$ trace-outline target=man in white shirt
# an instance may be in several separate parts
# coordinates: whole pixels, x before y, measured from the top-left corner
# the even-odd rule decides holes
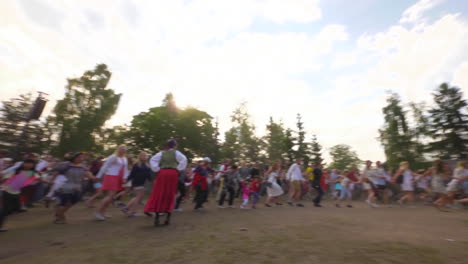
[[[296,159],[295,163],[291,165],[286,175],[287,180],[289,180],[290,184],[289,200],[288,203],[289,205],[293,206],[293,200],[296,201],[296,206],[300,207],[304,207],[304,205],[297,202],[300,200],[301,194],[302,182],[305,181],[302,170],[301,166],[302,162],[300,159]]]
[[[362,172],[361,180],[359,181],[363,184],[363,189],[367,191],[368,193],[368,197],[366,201],[366,202],[370,207],[374,208],[378,207],[375,203],[376,199],[375,194],[375,185],[374,181],[376,177],[375,176],[375,171],[371,168],[372,162],[369,160],[367,160],[365,169]]]
[[[376,168],[374,172],[375,178],[375,183],[377,190],[383,197],[383,201],[386,205],[387,204],[389,203],[387,187],[387,181],[389,180],[389,176],[385,170],[385,169],[380,161],[376,161]]]

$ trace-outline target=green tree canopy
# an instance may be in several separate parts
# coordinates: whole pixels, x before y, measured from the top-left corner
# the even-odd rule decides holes
[[[32,95],[28,93],[19,95],[17,98],[3,101],[0,108],[0,148],[8,151],[12,154],[17,154],[16,151],[40,153],[48,152],[51,141],[51,136],[50,131],[46,123],[33,120],[27,123],[28,116],[34,103],[34,99]],[[17,149],[18,145],[22,149]]]
[[[331,148],[330,151],[330,155],[332,159],[332,162],[330,166],[332,168],[340,170],[350,169],[355,167],[357,168],[361,162],[356,152],[352,150],[350,146],[343,144],[339,144],[341,145],[336,145]]]
[[[64,98],[58,101],[53,111],[54,115],[49,119],[54,125],[55,132],[58,134],[58,143],[55,152],[60,155],[70,151],[95,150],[99,150],[95,138],[106,121],[110,119],[117,109],[120,100],[121,94],[116,94],[112,89],[108,89],[107,86],[111,77],[111,73],[105,64],[98,64],[94,70],[84,72],[82,77],[69,79]]]
[[[416,145],[413,140],[413,135],[408,124],[406,113],[401,105],[400,97],[396,94],[392,92],[387,99],[387,105],[382,110],[384,117],[384,125],[379,131],[380,135],[379,139],[384,148],[387,160],[387,163],[390,168],[398,168],[400,161],[408,161],[412,163],[416,160],[415,149]]]
[[[178,141],[179,149],[185,153],[188,158],[209,156],[211,159],[216,161],[219,157],[218,153],[219,149],[217,138],[218,133],[217,128],[213,126],[213,121],[211,116],[205,112],[191,107],[184,109],[179,109],[176,105],[172,94],[168,94],[164,100],[162,106],[152,108],[145,112],[139,114],[134,117],[129,128],[129,135],[134,146],[139,149],[148,151],[150,153],[161,150],[164,146],[168,139],[173,138]]]
[[[296,148],[295,157],[296,159],[300,159],[304,162],[305,166],[307,166],[309,162],[311,153],[310,150],[310,145],[309,143],[305,141],[306,137],[306,132],[304,129],[304,124],[302,120],[302,116],[298,113],[296,119],[297,137]]]
[[[312,163],[317,164],[323,164],[323,160],[321,150],[322,150],[322,146],[319,143],[315,134],[313,136],[311,144],[311,154],[312,158],[311,159]]]
[[[285,130],[284,125],[280,122],[276,123],[271,116],[269,122],[266,127],[267,129],[267,133],[265,137],[265,142],[266,152],[269,159],[273,161],[282,160],[287,152],[287,148],[285,140]]]
[[[230,158],[254,161],[259,159],[260,148],[261,144],[260,139],[255,136],[255,125],[251,122],[249,113],[247,111],[247,107],[246,103],[242,103],[238,108],[236,108],[231,116],[231,120],[234,126],[225,133],[225,141],[222,150],[222,154],[224,158]],[[228,156],[233,155],[235,156]]]
[[[438,88],[433,95],[435,104],[429,111],[429,133],[433,140],[430,144],[430,150],[442,158],[447,159],[464,159],[468,157],[468,110],[467,103],[463,98],[463,94],[459,88],[455,87],[449,87],[448,83],[443,83]]]

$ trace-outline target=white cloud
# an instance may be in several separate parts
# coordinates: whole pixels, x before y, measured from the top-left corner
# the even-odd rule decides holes
[[[411,6],[403,12],[403,14],[400,20],[400,23],[413,23],[419,21],[423,18],[424,12],[425,12],[433,8],[443,2],[445,0],[419,0],[418,2]]]
[[[467,96],[468,98],[468,61],[464,61],[464,62],[460,64],[454,73],[454,75],[451,84],[452,84],[461,88],[466,98]]]
[[[309,23],[322,18],[318,1],[243,0],[235,1],[203,0],[197,1],[133,1],[125,0],[107,1],[62,1],[44,0],[28,6],[12,0],[0,3],[0,99],[6,99],[26,91],[40,90],[51,94],[51,102],[62,97],[67,78],[76,76],[102,62],[108,64],[113,73],[110,87],[124,94],[118,110],[109,125],[119,124],[130,121],[132,116],[159,104],[167,92],[173,92],[180,106],[194,105],[219,118],[222,130],[229,127],[229,114],[241,101],[247,101],[255,123],[261,133],[270,115],[282,119],[289,126],[294,128],[296,113],[301,112],[309,132],[316,133],[326,149],[337,143],[349,144],[364,158],[383,159],[383,152],[377,140],[377,130],[382,124],[381,108],[385,101],[385,90],[390,89],[402,93],[404,99],[420,101],[440,82],[453,80],[458,86],[466,83],[468,54],[465,50],[468,38],[465,18],[450,13],[430,24],[424,22],[423,11],[428,9],[426,4],[404,14],[402,20],[415,23],[395,25],[377,34],[361,36],[356,42],[349,41],[346,25],[329,24],[318,29],[318,33],[302,32],[288,32],[266,33],[252,31],[252,26],[257,22],[274,26],[287,23]],[[335,53],[336,44],[349,45],[346,53]],[[331,86],[323,86],[324,79],[329,79]],[[40,10],[43,16],[30,15]],[[329,71],[340,69],[340,75]]]

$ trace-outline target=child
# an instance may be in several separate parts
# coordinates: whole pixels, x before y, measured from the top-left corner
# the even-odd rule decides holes
[[[7,216],[12,213],[19,211],[21,207],[20,197],[21,189],[39,178],[39,174],[35,170],[35,161],[31,159],[26,159],[21,165],[20,167],[16,169],[15,173],[3,183],[0,189],[1,196],[0,205],[0,232],[4,232],[8,229],[4,229],[3,226]]]
[[[253,196],[252,203],[252,209],[256,209],[256,205],[259,200],[260,196],[260,192],[261,182],[259,178],[259,176],[254,176],[254,177],[250,185],[251,192],[252,198]]]
[[[428,197],[430,192],[429,187],[429,183],[431,179],[430,176],[425,176],[427,177],[417,177],[416,182],[416,193],[420,199],[424,201]],[[418,174],[424,174],[424,170],[417,170]]]
[[[339,176],[341,177],[337,179],[340,181],[340,186],[341,190],[340,197],[338,200],[338,204],[337,202],[336,207],[340,208],[341,206],[339,202],[343,200],[348,200],[348,204],[347,206],[348,208],[352,208],[351,202],[352,200],[352,196],[350,188],[351,181],[348,177],[347,175],[343,176]]]
[[[236,186],[238,185],[238,179],[240,176],[239,174],[237,165],[232,165],[230,169],[221,177],[222,184],[222,188],[219,201],[218,208],[224,208],[223,206],[226,195],[229,195],[228,204],[230,209],[231,208],[233,207],[233,202],[235,195]]]
[[[241,206],[240,205],[240,209],[250,209],[247,207],[249,200],[250,195],[252,192],[252,190],[248,181],[247,182],[243,181],[241,182],[242,190],[242,196],[243,202]]]

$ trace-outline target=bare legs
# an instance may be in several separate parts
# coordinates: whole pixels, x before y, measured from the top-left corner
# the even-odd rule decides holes
[[[397,201],[401,204],[402,204],[406,201],[407,201],[412,204],[414,202],[414,198],[413,191],[405,191],[405,194]]]
[[[126,207],[128,210],[130,214],[132,214],[136,212],[136,208],[140,203],[142,200],[145,193],[145,190],[143,189],[137,189],[139,190],[134,190],[134,192],[136,196],[130,200]]]
[[[106,196],[101,202],[98,208],[97,212],[102,215],[106,212],[105,211],[112,202],[113,199],[117,192],[118,191],[108,191],[108,192]]]
[[[94,207],[94,205],[93,205],[96,199],[97,199],[103,195],[103,190],[99,189],[98,189],[95,194],[86,201],[86,205],[90,208]]]

